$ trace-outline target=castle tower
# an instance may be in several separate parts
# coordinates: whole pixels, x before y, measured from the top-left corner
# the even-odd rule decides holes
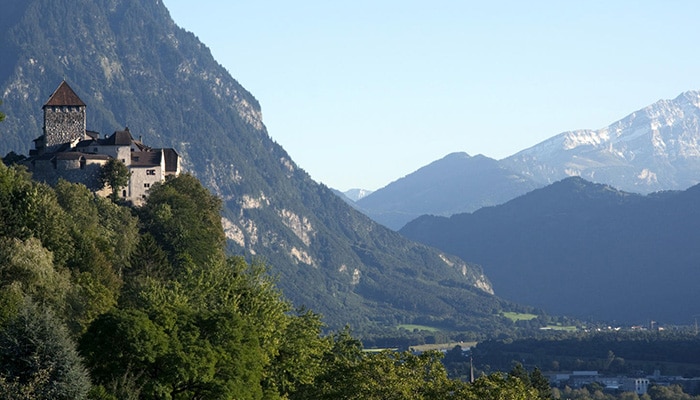
[[[86,105],[76,94],[64,80],[54,92],[43,107],[44,115],[44,125],[43,129],[44,133],[42,151],[52,151],[62,144],[69,143],[73,146],[80,140],[84,139],[86,132]]]

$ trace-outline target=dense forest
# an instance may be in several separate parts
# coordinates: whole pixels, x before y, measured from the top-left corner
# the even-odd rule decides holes
[[[482,377],[472,384],[449,378],[438,353],[364,352],[361,344],[348,329],[324,334],[320,316],[309,309],[293,310],[270,279],[264,264],[226,255],[220,215],[221,201],[209,193],[192,175],[183,175],[152,188],[147,204],[137,209],[95,196],[83,186],[62,181],[54,188],[33,181],[21,167],[0,166],[0,323],[0,398],[7,399],[352,399],[496,399],[528,399],[547,396],[530,383],[500,373]]]

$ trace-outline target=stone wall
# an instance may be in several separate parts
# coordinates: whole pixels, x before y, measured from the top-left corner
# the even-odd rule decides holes
[[[55,186],[61,178],[70,182],[83,184],[92,191],[102,193],[101,183],[99,179],[101,168],[104,162],[96,160],[88,160],[81,168],[81,164],[79,160],[62,160],[58,161],[46,160],[35,160],[29,170],[32,172],[33,179]]]
[[[44,110],[44,129],[46,150],[48,151],[57,146],[66,143],[73,143],[84,138],[86,129],[86,120],[85,107],[81,106],[46,106]]]

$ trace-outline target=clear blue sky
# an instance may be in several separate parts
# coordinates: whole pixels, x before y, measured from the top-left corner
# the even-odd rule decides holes
[[[451,152],[461,151],[501,159],[566,130],[600,128],[660,99],[673,98],[687,90],[700,89],[700,0],[628,1],[532,1],[400,0],[307,1],[163,0],[177,24],[198,36],[211,50],[215,58],[261,102],[264,123],[271,137],[285,148],[296,163],[318,181],[343,191],[352,188],[378,189]]]

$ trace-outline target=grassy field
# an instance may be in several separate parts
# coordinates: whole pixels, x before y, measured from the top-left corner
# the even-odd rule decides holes
[[[461,346],[463,349],[467,349],[477,344],[477,342],[449,342],[451,343],[431,344],[427,344],[421,345],[411,346],[411,349],[418,351],[424,351],[435,350],[440,351],[445,350],[449,350],[453,349],[457,345]]]
[[[507,318],[514,322],[520,321],[523,320],[528,321],[537,318],[537,315],[533,314],[526,313],[506,312],[505,311],[502,315]]]
[[[397,326],[400,329],[405,329],[411,331],[417,330],[419,331],[438,332],[441,330],[438,328],[428,326],[411,324],[402,324]]]

